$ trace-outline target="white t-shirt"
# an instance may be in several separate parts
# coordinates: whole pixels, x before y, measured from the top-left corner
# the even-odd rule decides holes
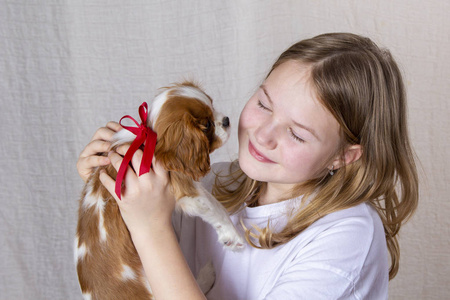
[[[226,250],[217,242],[217,236],[213,228],[200,219],[177,215],[174,219],[174,226],[179,238],[181,248],[194,275],[209,261],[213,262],[216,275],[214,286],[207,295],[207,299],[241,299],[245,300],[274,299],[388,299],[388,280],[389,264],[387,248],[382,223],[376,211],[369,204],[362,204],[355,207],[339,211],[321,218],[288,243],[271,249],[257,249],[247,245],[242,252],[234,252]],[[272,230],[281,229],[286,223],[286,215],[298,207],[300,199],[296,198],[273,204],[244,209],[231,217],[237,228],[241,229],[240,220],[249,228],[254,225],[264,228],[270,218]],[[230,163],[220,163],[213,166],[215,173],[219,170],[227,171]],[[205,178],[204,185],[210,192],[214,179],[214,174]]]

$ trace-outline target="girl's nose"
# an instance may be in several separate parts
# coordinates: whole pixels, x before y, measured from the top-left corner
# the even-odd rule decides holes
[[[276,127],[272,124],[268,123],[270,124],[264,124],[257,128],[255,132],[255,137],[258,144],[264,147],[269,150],[271,150],[275,149],[277,145],[276,134]]]

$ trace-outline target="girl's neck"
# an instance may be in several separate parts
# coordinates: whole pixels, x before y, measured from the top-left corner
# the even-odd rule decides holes
[[[258,206],[259,206],[276,203],[285,200],[292,198],[291,193],[293,186],[291,185],[271,183],[267,183],[266,187],[265,188],[262,192],[258,200]]]

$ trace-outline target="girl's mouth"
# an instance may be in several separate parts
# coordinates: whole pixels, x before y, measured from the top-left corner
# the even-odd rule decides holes
[[[256,150],[256,149],[250,141],[249,140],[248,149],[250,154],[258,161],[265,163],[274,163],[274,162],[266,157]]]

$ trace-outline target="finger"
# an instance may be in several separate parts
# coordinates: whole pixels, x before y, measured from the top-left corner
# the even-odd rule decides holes
[[[108,127],[100,127],[95,133],[91,140],[97,140],[112,141],[114,135],[117,131]]]
[[[113,151],[110,151],[108,154],[108,158],[109,158],[113,167],[118,171],[123,161],[123,157],[121,156],[117,153]]]
[[[140,166],[142,161],[143,153],[144,152],[140,149],[138,149],[134,154],[131,160],[132,165],[137,174],[139,174],[140,170]]]
[[[156,175],[164,177],[168,177],[168,173],[167,171],[162,164],[158,161],[157,161],[155,157],[153,157],[152,162],[153,171],[154,171]]]
[[[106,127],[116,132],[117,132],[123,129],[123,128],[119,123],[114,121],[111,121],[106,124]]]
[[[116,170],[118,172],[123,162],[123,157],[113,151],[112,151],[108,154],[109,160],[110,158],[111,163]],[[131,168],[128,164],[125,176],[124,181],[131,184],[135,184],[137,181],[137,172]]]
[[[101,169],[99,178],[101,182],[103,185],[115,199],[118,203],[121,203],[120,199],[117,196],[115,192],[115,184],[116,182],[107,174],[105,170],[102,170]]]
[[[125,156],[126,153],[130,147],[130,144],[124,144],[119,146],[115,149],[117,153],[123,156]]]
[[[110,150],[111,144],[110,142],[101,140],[93,140],[83,149],[79,156],[81,158],[82,158],[90,156],[95,155],[98,153],[106,152]]]
[[[77,168],[80,169],[91,170],[96,167],[103,166],[110,164],[110,160],[108,157],[102,156],[89,156],[84,158],[80,158],[77,162]]]
[[[133,190],[133,187],[136,187],[138,183],[138,177],[136,173],[133,169],[133,168],[128,165],[126,167],[125,175],[122,182],[126,186],[132,190]],[[113,151],[111,151],[108,155],[114,168],[119,172],[119,168],[120,169],[123,162],[123,158],[120,155]]]

